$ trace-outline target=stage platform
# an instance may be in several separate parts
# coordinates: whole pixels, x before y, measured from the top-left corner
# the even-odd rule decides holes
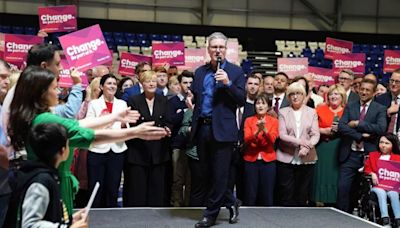
[[[334,208],[308,208],[264,207],[240,207],[239,224],[228,224],[229,213],[227,209],[222,209],[215,227],[220,228],[258,228],[262,227],[275,228],[348,228],[355,228],[357,227],[364,228],[382,227],[378,225],[365,220],[353,215],[342,212]],[[90,227],[93,228],[172,228],[191,228],[202,217],[202,208],[117,208],[115,209],[92,209],[90,212]]]

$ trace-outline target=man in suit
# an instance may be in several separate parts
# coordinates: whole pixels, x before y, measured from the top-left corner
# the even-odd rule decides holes
[[[399,106],[400,102],[400,68],[398,69],[397,69],[393,72],[389,81],[389,91],[377,97],[376,97],[375,101],[383,105],[387,108],[386,115],[387,113],[387,120],[388,126],[387,131],[391,133],[397,134],[400,124]]]
[[[346,69],[340,71],[338,79],[339,84],[343,86],[346,92],[347,96],[347,103],[350,103],[355,101],[359,101],[359,95],[353,92],[351,89],[353,83],[354,77],[354,72],[350,70]]]
[[[236,120],[236,110],[238,106],[243,106],[245,102],[245,77],[241,68],[227,61],[225,57],[227,46],[227,37],[218,31],[209,36],[207,49],[211,59],[210,63],[202,66],[196,70],[194,79],[191,89],[193,94],[188,97],[188,103],[192,96],[195,103],[191,132],[192,134],[191,138],[196,140],[197,150],[199,160],[191,160],[190,163],[192,176],[191,199],[191,205],[201,206],[206,205],[202,219],[194,226],[199,227],[209,227],[215,224],[221,206],[226,206],[230,212],[229,223],[236,223],[238,219],[238,208],[240,204],[235,198],[229,186],[229,177],[231,170],[231,162],[233,154],[234,145],[238,139],[238,130]]]
[[[274,94],[272,100],[272,106],[277,115],[278,113],[279,115],[279,109],[290,106],[285,95],[288,84],[289,78],[287,74],[283,72],[278,72],[274,77]]]
[[[368,79],[364,79],[361,83],[359,93],[360,97],[360,101],[355,101],[347,105],[345,109],[342,117],[339,122],[339,126],[338,131],[342,140],[341,142],[339,156],[339,179],[337,207],[341,210],[351,213],[353,209],[354,196],[357,191],[359,184],[358,178],[359,174],[358,170],[363,166],[364,158],[369,152],[377,150],[377,143],[379,136],[385,133],[387,124],[385,106],[373,101],[374,94],[377,86],[376,82]]]
[[[263,87],[264,91],[262,91],[268,95],[273,96],[274,92],[274,77],[272,75],[268,75],[263,78]]]

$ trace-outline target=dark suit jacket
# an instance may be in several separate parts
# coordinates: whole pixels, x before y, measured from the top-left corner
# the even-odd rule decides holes
[[[131,163],[145,166],[155,164],[160,164],[170,160],[170,154],[168,148],[168,138],[162,138],[164,139],[148,141],[140,139],[136,139],[130,140],[126,142],[128,147],[127,156],[126,154],[128,163]],[[144,93],[138,95],[130,97],[128,101],[128,106],[132,107],[133,110],[138,110],[141,115],[139,119],[135,125],[138,125],[144,122],[155,121],[155,126],[159,126],[161,127],[168,126],[171,130],[171,126],[167,118],[167,111],[168,107],[167,102],[167,98],[156,93],[154,102],[153,115],[150,115],[150,111],[146,102]]]
[[[347,101],[347,103],[350,103],[355,102],[360,100],[359,95],[351,91]]]
[[[391,105],[392,100],[393,100],[391,92],[390,91],[388,92],[376,97],[375,100],[377,102],[385,106],[387,110]],[[400,109],[397,116],[396,127],[396,132],[397,132],[400,126],[400,114],[399,116],[400,111]],[[391,118],[391,117],[386,115],[387,117],[387,121],[388,125],[389,125]]]
[[[215,90],[213,100],[212,123],[213,134],[216,140],[220,142],[237,142],[238,138],[238,130],[236,122],[236,111],[237,107],[244,106],[246,97],[245,94],[245,77],[241,68],[233,64],[226,61],[224,68],[232,84],[226,87],[218,88]],[[191,86],[191,90],[194,96],[194,102],[196,103],[193,114],[192,131],[191,140],[196,135],[200,113],[201,113],[201,106],[203,99],[203,83],[207,72],[211,70],[211,66],[209,63],[198,68],[195,72],[194,80]]]
[[[176,148],[181,149],[186,148],[184,144],[186,140],[183,136],[179,135],[178,134],[179,129],[181,128],[184,115],[185,111],[187,108],[185,101],[185,99],[181,101],[179,97],[177,96],[173,96],[172,98],[168,99],[168,111],[167,116],[170,120],[173,127],[171,130],[172,132],[171,136],[172,142],[171,146],[174,150]]]
[[[357,128],[350,128],[348,125],[349,122],[353,120],[359,120],[360,114],[360,107],[361,105],[359,101],[355,101],[357,102],[348,103],[341,118],[339,122],[339,127],[338,131],[341,137],[341,142],[339,156],[339,162],[343,163],[347,160],[350,154],[351,150],[351,146],[354,140],[358,142],[363,141],[364,147],[364,153],[368,153],[377,150],[377,144],[379,137],[385,133],[387,125],[386,116],[386,111],[385,107],[380,104],[376,102],[372,101],[369,106],[364,121],[360,121]],[[373,136],[368,139],[363,139],[362,134],[367,133]]]

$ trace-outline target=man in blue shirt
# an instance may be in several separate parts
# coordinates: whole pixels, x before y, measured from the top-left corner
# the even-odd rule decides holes
[[[240,205],[240,201],[236,200],[228,183],[234,146],[238,139],[238,130],[236,122],[236,110],[238,106],[243,106],[245,102],[245,77],[243,72],[240,67],[228,62],[225,58],[227,41],[227,37],[218,31],[209,36],[207,49],[211,59],[210,63],[200,67],[195,71],[195,75],[191,90],[188,96],[188,103],[190,99],[196,104],[193,112],[193,116],[191,138],[197,146],[197,151],[199,160],[190,160],[191,177],[192,183],[190,201],[191,206],[206,206],[202,219],[194,226],[199,227],[209,227],[215,224],[221,206],[227,207],[230,212],[229,223],[236,223],[238,219],[238,208]]]

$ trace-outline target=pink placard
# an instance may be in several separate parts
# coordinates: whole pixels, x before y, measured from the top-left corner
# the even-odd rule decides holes
[[[239,44],[237,40],[228,40],[227,43],[227,47],[226,54],[225,58],[230,62],[238,65],[239,63]]]
[[[392,72],[395,70],[400,68],[400,50],[385,50],[384,53],[384,60],[383,71],[386,72]]]
[[[363,75],[365,71],[365,61],[366,57],[365,53],[353,53],[351,54],[334,54],[332,55],[333,61],[333,70],[335,75],[339,74],[341,70],[345,69],[349,69],[353,71],[356,75]]]
[[[199,67],[205,64],[206,60],[206,56],[207,56],[206,52],[206,48],[186,48],[185,51],[185,65],[183,66],[178,66],[178,69],[181,71],[185,70],[194,71]]]
[[[68,61],[69,65],[74,67],[78,70],[83,72],[86,70],[110,61],[112,61],[112,57],[110,53],[109,49],[106,43],[99,25],[98,24],[72,33],[59,37],[59,40],[63,48],[65,54]]]
[[[336,81],[335,80],[336,78],[334,74],[332,69],[323,68],[319,67],[308,66],[308,74],[312,76],[314,80],[316,87],[318,87],[321,85],[327,85],[329,86],[335,84]]]
[[[379,160],[377,161],[378,173],[377,172],[378,180],[378,186],[386,190],[391,191],[395,191],[400,192],[400,164],[399,162],[391,161]]]
[[[0,33],[0,58],[2,58],[3,60],[4,56],[5,42],[4,38],[5,39],[4,35],[5,35],[4,33]]]
[[[308,71],[308,58],[278,58],[277,62],[278,68],[278,72],[283,72],[287,74],[291,79],[297,76],[301,75],[305,75]]]
[[[184,43],[182,42],[161,43],[157,42],[153,42],[152,45],[152,60],[153,66],[161,66],[167,63],[171,66],[176,66],[185,65],[185,50]]]
[[[56,32],[73,31],[77,30],[77,10],[75,5],[67,5],[63,6],[40,7],[38,8],[39,24],[41,30],[48,33]]]
[[[333,55],[336,54],[343,54],[352,53],[353,42],[349,41],[342,40],[330,38],[328,36],[326,39],[325,52],[324,57],[327,59],[333,59]]]
[[[5,42],[4,49],[4,60],[7,61],[15,63],[21,63],[25,61],[26,57],[27,54],[29,50],[33,45],[43,43],[43,38],[41,37],[29,35],[6,34],[5,34],[4,37]]]
[[[60,72],[59,77],[58,85],[59,87],[68,88],[73,86],[73,84],[72,80],[70,76],[70,67],[66,58],[65,55],[60,55],[61,59],[61,65],[63,68],[64,69]],[[88,81],[86,76],[84,72],[79,71],[82,81],[82,86],[87,87],[88,85]]]
[[[133,76],[135,75],[135,71],[136,65],[140,62],[146,62],[151,63],[152,59],[151,57],[142,55],[134,54],[126,52],[122,52],[124,53],[121,53],[120,61],[118,71],[119,74],[125,76]]]

